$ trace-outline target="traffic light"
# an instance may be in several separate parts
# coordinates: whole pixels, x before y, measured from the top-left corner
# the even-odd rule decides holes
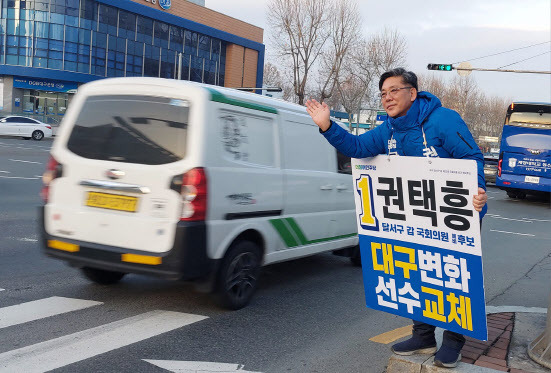
[[[448,71],[452,71],[453,69],[453,68],[452,64],[428,64],[427,67],[428,70],[433,70]]]

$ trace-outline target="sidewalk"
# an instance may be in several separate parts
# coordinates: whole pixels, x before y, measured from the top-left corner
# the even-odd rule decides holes
[[[402,356],[392,355],[389,360],[386,373],[457,373],[461,372],[480,373],[504,372],[519,373],[551,373],[551,370],[544,367],[531,360],[527,353],[527,345],[545,330],[546,313],[540,312],[503,312],[487,314],[488,334],[488,341],[480,341],[467,337],[467,341],[461,352],[463,358],[455,370],[433,366],[433,356],[423,355]]]

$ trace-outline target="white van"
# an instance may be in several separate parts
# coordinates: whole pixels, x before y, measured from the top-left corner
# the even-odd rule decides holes
[[[235,309],[245,306],[255,292],[260,266],[327,251],[351,257],[353,263],[359,264],[358,240],[349,160],[338,154],[319,133],[304,107],[246,92],[183,81],[148,78],[115,78],[90,83],[80,88],[64,118],[52,148],[50,161],[44,176],[43,236],[46,253],[80,268],[86,277],[97,283],[110,284],[118,281],[128,272],[174,279],[194,280],[216,291],[224,307]]]

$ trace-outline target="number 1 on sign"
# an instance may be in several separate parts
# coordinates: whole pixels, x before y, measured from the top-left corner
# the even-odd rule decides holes
[[[371,184],[369,176],[362,176],[359,180],[357,184],[361,200],[362,208],[362,213],[360,216],[360,221],[362,225],[374,226],[376,223],[375,217],[373,215],[371,199],[372,197]]]

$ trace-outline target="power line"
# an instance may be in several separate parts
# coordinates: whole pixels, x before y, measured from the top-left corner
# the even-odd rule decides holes
[[[541,56],[546,54],[551,53],[551,51],[548,51],[543,53],[524,59],[519,61],[506,65],[500,67],[497,69],[502,69],[504,67],[510,66],[527,60]]]
[[[506,51],[493,54],[480,57],[472,59],[468,59],[460,61],[453,63],[456,64],[465,61],[472,61],[488,57],[508,53],[514,51],[528,48],[544,44],[549,43],[551,43],[551,41],[547,41],[545,42],[539,43],[524,47],[514,49]]]

